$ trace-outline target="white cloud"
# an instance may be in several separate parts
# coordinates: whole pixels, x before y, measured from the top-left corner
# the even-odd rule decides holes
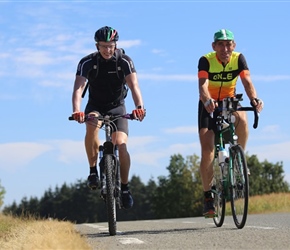
[[[280,126],[278,125],[271,125],[264,127],[262,130],[262,132],[267,134],[269,133],[274,134],[272,133],[276,133],[280,130]]]
[[[48,52],[43,50],[39,50],[27,48],[17,48],[16,51],[18,55],[19,56],[15,57],[15,61],[25,65],[27,68],[27,66],[30,67],[33,65],[50,65],[55,63],[54,57]]]
[[[164,129],[165,134],[166,133],[175,134],[197,134],[198,130],[199,129],[195,126],[181,126],[179,127],[172,128],[166,129]]]
[[[157,142],[159,139],[157,137],[151,136],[142,136],[138,137],[129,137],[128,142],[128,143],[130,146],[131,147],[147,147],[149,144]]]
[[[256,81],[270,82],[277,81],[286,80],[290,80],[290,75],[267,75],[269,76],[265,75],[252,75],[252,79]]]
[[[47,152],[53,149],[50,145],[45,144],[41,143],[29,142],[18,142],[16,143],[12,143],[0,144],[0,153],[1,163],[0,168],[3,169],[10,171],[14,171],[25,166],[34,159]]]
[[[273,163],[283,161],[290,161],[290,156],[289,151],[290,145],[290,141],[286,141],[286,142],[277,143],[264,145],[255,146],[251,146],[247,147],[247,150],[253,154],[257,155],[260,161],[262,161],[266,160]]]
[[[8,53],[0,53],[0,59],[6,59],[12,56]]]
[[[84,143],[83,141],[63,140],[55,140],[57,141],[48,142],[53,145],[53,147],[57,148],[59,152],[58,155],[58,160],[63,163],[68,164],[74,162],[86,162],[86,156],[85,152]]]
[[[124,48],[130,48],[136,46],[138,46],[142,44],[141,40],[137,40],[139,39],[135,40],[128,40],[118,41],[118,47],[126,49]]]
[[[255,139],[253,140],[263,141],[267,141],[267,144],[272,142],[277,142],[278,140],[283,141],[285,141],[286,138],[289,138],[289,134],[283,134],[282,130],[280,125],[276,125],[275,124],[271,125],[268,125],[262,128],[256,132],[252,133],[251,134],[250,140]]]
[[[167,74],[169,75],[153,74],[143,74],[139,73],[138,76],[139,79],[151,80],[160,81],[167,81],[165,82],[172,81],[191,81],[189,82],[196,81],[197,79],[197,75],[193,74],[187,74],[173,75]]]

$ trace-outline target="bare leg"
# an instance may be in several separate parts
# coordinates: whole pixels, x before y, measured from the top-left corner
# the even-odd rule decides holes
[[[213,177],[213,170],[214,150],[214,132],[211,130],[206,129],[208,128],[201,128],[199,132],[200,141],[201,145],[201,156],[200,171],[202,180],[203,188],[204,191],[209,191],[211,188]]]
[[[127,139],[127,135],[123,132],[118,131],[118,132],[113,133],[112,137],[113,141],[116,145],[118,145],[119,152],[120,168],[121,183],[126,184],[129,182],[129,178],[130,162],[130,156],[127,150],[127,145],[126,147]]]
[[[245,111],[240,111],[235,113],[236,119],[235,125],[236,129],[236,133],[238,137],[238,142],[244,150],[245,150],[248,138],[249,132],[248,128],[247,115]]]
[[[98,136],[99,129],[97,125],[98,124],[95,124],[87,122],[86,125],[85,145],[87,156],[90,167],[92,167],[96,166],[98,157],[99,146],[100,144]]]

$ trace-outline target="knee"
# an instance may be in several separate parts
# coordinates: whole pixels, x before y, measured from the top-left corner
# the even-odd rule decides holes
[[[236,122],[235,125],[238,126],[238,125],[242,127],[247,127],[247,117],[246,112],[237,112],[236,118]]]

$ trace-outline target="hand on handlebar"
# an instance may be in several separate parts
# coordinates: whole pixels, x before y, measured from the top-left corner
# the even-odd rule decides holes
[[[85,120],[85,116],[84,112],[76,112],[72,114],[73,119],[80,123],[83,123]]]
[[[137,120],[142,121],[146,115],[146,109],[140,108],[138,108],[132,111],[132,116],[133,114],[134,119],[139,119]]]
[[[204,106],[208,113],[210,113],[214,112],[215,108],[218,106],[216,102],[214,102],[216,101],[212,99],[208,99],[204,104]]]
[[[264,104],[262,100],[257,98],[253,98],[250,102],[251,105],[256,108],[256,109],[259,114],[262,110],[264,106]]]

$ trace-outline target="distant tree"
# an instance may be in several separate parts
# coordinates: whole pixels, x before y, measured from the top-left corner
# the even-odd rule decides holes
[[[3,186],[1,186],[1,179],[0,182],[0,209],[3,204],[4,197],[5,193],[5,190]]]
[[[171,156],[169,166],[167,166],[168,176],[158,176],[158,184],[151,178],[146,186],[138,176],[133,176],[130,181],[130,188],[134,198],[134,205],[132,209],[128,210],[121,210],[117,209],[117,216],[118,220],[135,220],[165,218],[192,217],[201,215],[203,203],[203,192],[201,178],[199,168],[200,164],[198,156],[194,155],[188,156],[185,159],[179,154]],[[90,190],[87,186],[86,181],[78,180],[75,184],[67,185],[65,182],[60,188],[57,186],[54,191],[50,187],[40,199],[33,197],[29,199],[25,196],[18,206],[15,202],[10,206],[3,208],[3,213],[22,216],[31,215],[35,215],[44,218],[50,217],[79,223],[106,222],[107,218],[105,202],[100,197],[100,190]],[[246,155],[248,166],[251,172],[250,179],[250,195],[258,195],[276,192],[289,192],[289,185],[284,179],[283,162],[273,164],[266,161],[260,162],[255,155],[250,156]],[[0,202],[2,202],[5,191],[0,184]]]
[[[42,218],[49,218],[49,217],[53,218],[55,217],[54,210],[54,194],[51,188],[48,189],[48,190],[44,192],[44,194],[42,198],[40,198],[39,203],[39,214],[40,214]]]
[[[262,162],[259,161],[256,155],[247,156],[247,163],[251,173],[249,180],[250,186],[250,196],[257,195],[282,192],[289,192],[290,190],[289,183],[284,180],[285,175],[284,177],[283,163],[279,162],[275,164],[270,163],[266,160]]]
[[[133,175],[130,181],[130,189],[132,193],[134,200],[134,206],[129,210],[117,210],[118,220],[137,220],[152,219],[154,218],[154,214],[152,206],[152,198],[151,198],[153,193],[156,188],[156,183],[152,180],[149,181],[147,186],[141,181],[140,177]]]
[[[182,217],[195,216],[200,214],[200,201],[202,193],[200,181],[198,158],[197,156],[188,156],[186,162],[180,154],[171,156],[170,164],[167,168],[169,172],[169,176],[165,177],[163,176],[159,177],[159,184],[155,192],[154,199],[154,203],[155,213],[158,218],[171,218]]]

